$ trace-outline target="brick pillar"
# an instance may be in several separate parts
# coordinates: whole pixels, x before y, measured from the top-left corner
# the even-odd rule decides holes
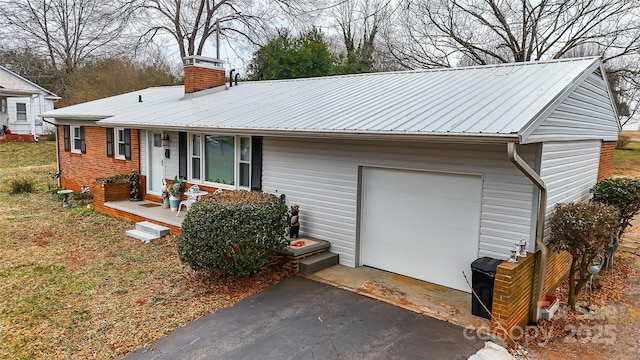
[[[608,178],[613,177],[613,168],[614,152],[617,142],[613,141],[603,142],[601,144],[600,160],[599,162],[598,177],[598,181]]]
[[[497,267],[494,288],[491,325],[491,334],[501,338],[506,342],[510,341],[505,331],[517,338],[529,323],[530,319],[530,302],[539,300],[534,298],[533,292],[538,276],[537,272],[540,264],[540,251],[535,254],[529,253],[526,258],[520,258],[517,263],[504,262]],[[571,255],[566,252],[558,253],[548,248],[547,263],[543,294],[553,293],[556,287],[567,277],[571,261]]]

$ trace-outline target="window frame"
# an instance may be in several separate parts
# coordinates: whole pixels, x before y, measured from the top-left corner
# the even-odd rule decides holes
[[[240,189],[247,190],[251,190],[252,154],[252,140],[251,136],[230,135],[226,134],[206,133],[188,133],[188,159],[187,164],[188,180],[190,183],[206,185],[219,188],[234,190]],[[232,185],[210,181],[206,181],[206,136],[228,136],[234,138],[234,184]],[[240,186],[240,164],[248,164],[249,170],[249,184],[246,186]],[[249,156],[249,160],[241,160],[241,144],[242,138],[248,139],[249,143],[249,147],[248,152]],[[194,155],[194,151],[193,140],[194,136],[200,136],[200,141],[199,145],[200,149],[199,155]],[[200,180],[193,177],[194,160],[199,160],[200,174]]]
[[[235,183],[238,184],[239,189],[251,189],[252,171],[251,167],[252,149],[252,142],[251,137],[243,136],[237,136],[235,141],[236,149],[236,167],[235,174],[236,179]],[[248,167],[248,179],[249,183],[245,186],[241,185],[241,165],[245,163]],[[242,142],[243,138],[247,140],[249,146],[247,150],[248,152],[248,160],[242,160]]]
[[[16,102],[16,122],[27,122],[28,120],[28,113],[26,103],[20,102]],[[24,106],[24,110],[23,111],[19,110],[19,106]],[[21,119],[21,115],[23,115],[24,119]]]
[[[77,126],[71,125],[70,128],[70,143],[71,147],[70,148],[72,153],[81,154],[82,154],[82,143],[84,139],[82,135],[83,135],[82,126]],[[80,144],[76,144],[76,139],[79,143]],[[77,134],[78,136],[76,138],[76,131],[77,129]]]
[[[113,140],[114,152],[113,150],[114,158],[121,160],[126,160],[126,150],[125,131],[125,127],[117,127],[112,130],[114,131]],[[122,154],[121,152],[122,149]]]
[[[189,168],[188,171],[189,177],[192,181],[196,181],[203,182],[203,165],[202,161],[203,155],[202,148],[203,138],[203,134],[197,134],[189,134],[189,159],[188,163]],[[194,161],[197,160],[198,164],[198,170],[199,176],[198,178],[194,177]],[[198,137],[198,155],[194,154],[195,152],[195,148],[193,144],[196,136]]]

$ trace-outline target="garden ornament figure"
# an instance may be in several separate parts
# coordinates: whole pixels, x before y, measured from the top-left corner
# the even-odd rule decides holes
[[[169,200],[169,192],[168,192],[166,179],[163,179],[162,182],[162,192],[163,204],[163,208],[168,208],[170,207]]]
[[[134,169],[130,178],[130,200],[133,201],[141,201],[140,186],[140,177],[138,172]]]
[[[299,236],[300,223],[299,218],[299,206],[296,204],[291,207],[291,221],[290,234],[290,238],[298,238]]]

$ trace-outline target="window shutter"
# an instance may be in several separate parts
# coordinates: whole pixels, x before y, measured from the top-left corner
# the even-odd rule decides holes
[[[70,126],[68,125],[64,125],[63,127],[64,141],[63,139],[64,145],[64,150],[65,152],[69,152],[70,150]]]
[[[252,136],[251,153],[251,190],[261,190],[262,166],[262,157],[263,137]]]
[[[131,160],[131,129],[124,129],[124,134],[125,154],[125,159],[127,160]]]
[[[188,157],[187,132],[179,132],[179,144],[178,153],[179,167],[179,171],[178,175],[186,180],[188,178],[187,169]]]
[[[114,135],[114,129],[112,128],[106,128],[106,153],[107,157],[113,157],[114,153],[113,139]]]
[[[86,127],[82,126],[80,128],[81,147],[81,152],[82,154],[86,154],[86,149],[85,132],[85,128]]]

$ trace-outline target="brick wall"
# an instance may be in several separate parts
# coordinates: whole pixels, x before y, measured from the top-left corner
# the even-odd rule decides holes
[[[616,146],[616,142],[602,142],[601,147],[600,160],[599,164],[598,177],[598,181],[608,178],[613,177],[614,151]]]
[[[83,185],[89,186],[92,193],[100,184],[96,183],[96,178],[105,178],[120,174],[130,174],[133,170],[140,171],[139,132],[136,128],[131,130],[131,160],[121,160],[106,156],[106,133],[105,128],[96,126],[85,126],[86,154],[78,154],[64,151],[64,133],[62,126],[58,126],[58,139],[57,143],[59,155],[59,161],[61,173],[60,180],[62,187],[76,191],[80,191]]]
[[[202,90],[225,85],[226,77],[224,69],[214,68],[197,65],[188,65],[184,67],[184,74],[185,76],[184,81],[185,93],[193,93]]]
[[[503,330],[498,323],[515,337],[520,335],[519,329],[524,329],[531,321],[529,311],[531,302],[539,299],[533,299],[534,284],[537,280],[540,261],[540,251],[534,255],[530,254],[525,258],[520,258],[517,263],[504,262],[498,266],[495,279],[492,310],[491,333],[505,341],[510,341]],[[549,249],[547,259],[547,267],[543,294],[552,293],[562,280],[567,277],[571,260],[570,254],[566,252],[557,253]]]

